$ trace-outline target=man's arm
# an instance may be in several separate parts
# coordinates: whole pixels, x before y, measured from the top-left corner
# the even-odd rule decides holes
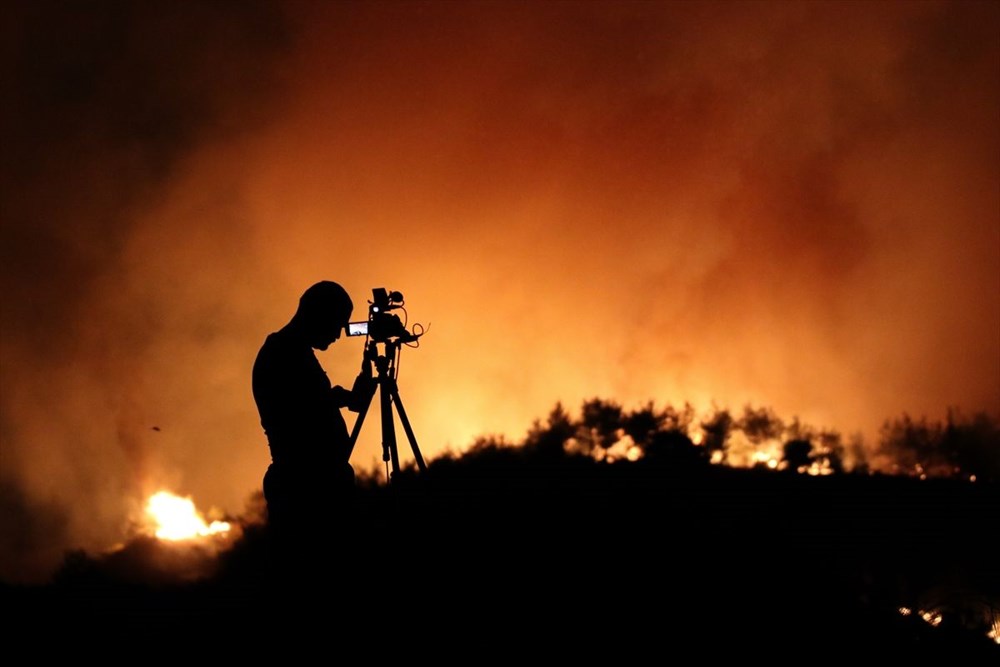
[[[372,376],[370,369],[363,369],[355,379],[352,389],[348,390],[338,384],[330,389],[337,407],[346,407],[353,412],[359,412],[366,407],[371,400],[377,386],[376,381]]]
[[[352,392],[339,385],[337,385],[332,387],[330,391],[333,398],[334,405],[338,408],[348,407],[351,404]]]

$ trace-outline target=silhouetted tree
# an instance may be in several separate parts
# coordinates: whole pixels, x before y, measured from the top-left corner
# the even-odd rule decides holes
[[[528,451],[541,457],[549,459],[562,457],[565,453],[564,448],[565,442],[575,434],[576,427],[560,401],[555,406],[550,413],[544,426],[539,420],[535,420],[525,439],[525,447]]]
[[[636,445],[645,450],[646,446],[654,434],[662,428],[665,420],[664,412],[658,412],[651,401],[643,406],[624,415],[622,419],[622,427],[624,431]]]
[[[917,420],[905,413],[895,420],[887,420],[880,431],[879,452],[886,456],[905,472],[912,473],[943,469],[950,471],[946,453],[941,449],[944,427],[939,423],[929,422],[925,416]]]
[[[844,471],[844,453],[845,449],[839,433],[829,430],[818,431],[814,428],[801,422],[798,417],[794,417],[784,428],[785,445],[783,447],[783,460],[787,462],[790,469],[794,470],[803,465],[809,465],[813,462],[825,463],[829,468],[831,472],[840,473]],[[796,442],[806,442],[810,444],[809,461],[804,463],[801,459],[794,465],[788,456],[788,445]]]
[[[945,427],[943,431],[941,448],[963,475],[973,475],[984,480],[1000,480],[1000,424],[986,413],[980,412],[969,418],[964,418],[955,410],[949,410]]]
[[[808,467],[812,461],[812,453],[813,445],[809,440],[803,439],[794,439],[785,443],[783,447],[783,459],[788,465],[787,469],[793,472],[798,470],[801,467]]]
[[[766,407],[756,408],[746,405],[740,419],[735,423],[735,427],[743,432],[751,443],[758,445],[769,440],[777,440],[781,438],[784,430],[784,425],[781,419],[776,416],[772,409]]]
[[[799,418],[795,415],[790,422],[785,425],[784,430],[784,437],[787,441],[796,440],[806,440],[813,441],[815,437],[815,430],[810,426],[801,422]]]
[[[704,420],[700,424],[704,437],[702,444],[705,448],[706,453],[709,457],[716,451],[724,451],[730,433],[735,422],[727,409],[716,409],[711,415]]]
[[[984,413],[978,413],[969,418],[965,418],[950,409],[945,423],[931,422],[924,418],[917,420],[906,414],[895,420],[886,421],[880,433],[878,453],[890,459],[907,472],[925,472],[932,475],[972,475],[984,479],[1000,479],[1000,431],[996,419]]]
[[[696,446],[687,434],[676,429],[659,430],[652,435],[644,450],[646,459],[651,463],[664,464],[671,466],[686,467],[707,461],[705,448]]]
[[[825,458],[831,470],[835,473],[842,473],[844,470],[844,446],[839,433],[832,431],[824,431],[818,437],[818,447],[820,455]]]
[[[695,416],[695,412],[693,406],[686,402],[683,408],[679,409],[669,405],[663,410],[663,430],[675,430],[684,433],[688,433]]]
[[[513,447],[514,444],[507,440],[503,434],[490,434],[492,435],[477,436],[469,448],[467,453],[474,455],[484,452],[488,452]]]
[[[584,452],[590,454],[596,448],[607,450],[620,439],[619,434],[623,421],[622,405],[611,401],[594,398],[583,403],[581,412],[582,416],[580,426],[577,432],[577,440]]]

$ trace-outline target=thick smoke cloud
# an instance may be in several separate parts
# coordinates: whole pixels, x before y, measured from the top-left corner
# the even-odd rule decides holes
[[[167,276],[145,273],[149,260],[129,250],[139,235],[152,232],[162,222],[146,216],[173,198],[170,186],[195,151],[232,141],[266,121],[275,79],[270,68],[285,46],[281,17],[265,4],[81,2],[18,3],[4,11],[4,66],[2,224],[0,231],[0,279],[2,283],[2,413],[0,417],[3,483],[16,530],[5,534],[31,550],[50,539],[35,555],[47,561],[60,555],[51,546],[78,543],[106,546],[121,534],[123,516],[153,480],[153,469],[169,461],[154,440],[156,385],[163,383],[165,355],[182,354],[192,334],[211,338],[212,328],[234,314],[222,296],[207,290],[194,295],[177,293],[232,262],[224,255],[205,260],[206,268],[192,263],[202,244],[227,242],[232,252],[239,247],[238,223],[231,221],[221,236],[200,237],[181,216],[169,226],[170,246],[183,248],[187,264],[175,263]],[[70,518],[63,531],[42,530],[53,503]],[[177,331],[177,318],[205,318],[198,332]]]
[[[166,486],[235,512],[258,485],[268,458],[249,391],[249,368],[263,336],[287,322],[303,289],[318,279],[339,280],[352,292],[360,319],[373,286],[403,290],[411,321],[432,325],[419,350],[403,351],[401,393],[425,454],[466,446],[476,434],[504,432],[516,438],[559,399],[571,407],[588,397],[711,405],[762,404],[819,426],[873,435],[883,420],[902,412],[942,416],[947,407],[995,411],[1000,403],[1000,163],[1000,8],[990,3],[365,3],[45,4],[18,9],[5,19],[4,86],[14,92],[4,112],[1,433],[4,485],[29,501],[65,509],[66,529],[58,542],[108,544],[147,486]],[[321,356],[333,381],[348,384],[357,370],[361,345],[348,339]],[[377,420],[371,415],[353,461],[363,469],[379,459]]]

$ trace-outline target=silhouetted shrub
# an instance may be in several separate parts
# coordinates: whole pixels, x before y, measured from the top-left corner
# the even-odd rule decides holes
[[[652,463],[683,468],[707,462],[705,447],[696,446],[687,434],[675,429],[657,431],[651,438],[645,449],[645,455],[647,460]]]
[[[702,444],[710,456],[714,451],[724,451],[729,436],[734,426],[734,420],[727,409],[716,409],[713,413],[700,423],[704,435]]]
[[[808,467],[812,461],[812,444],[809,440],[799,439],[795,439],[785,443],[783,447],[783,460],[787,465],[787,469],[791,471],[796,471],[801,467]]]
[[[1000,479],[1000,427],[995,419],[984,413],[978,413],[969,418],[962,417],[955,411],[950,411],[944,423],[930,421],[926,418],[915,419],[906,414],[896,419],[886,421],[881,430],[875,456],[887,460],[893,472],[934,476],[974,476],[978,479]]]
[[[581,410],[582,416],[581,421],[576,431],[577,442],[584,454],[592,454],[596,448],[607,450],[620,439],[619,432],[623,424],[623,414],[621,405],[612,401],[595,398],[584,402]]]
[[[735,423],[733,427],[743,432],[751,443],[759,444],[768,440],[779,440],[784,432],[784,424],[774,413],[772,409],[764,407],[756,408],[746,405],[743,414]]]
[[[573,423],[569,415],[561,403],[557,403],[550,413],[544,426],[537,419],[533,424],[524,442],[524,447],[533,453],[541,457],[551,459],[557,459],[565,456],[565,444],[574,434],[577,428]]]

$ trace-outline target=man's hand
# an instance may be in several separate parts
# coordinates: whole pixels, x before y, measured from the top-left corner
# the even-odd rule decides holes
[[[375,391],[377,382],[369,370],[363,369],[356,378],[352,390],[348,392],[349,396],[347,407],[354,412],[360,412],[367,407]]]
[[[348,390],[341,386],[337,385],[332,387],[330,391],[335,405],[339,408],[345,407],[349,407],[351,403],[353,394]]]

